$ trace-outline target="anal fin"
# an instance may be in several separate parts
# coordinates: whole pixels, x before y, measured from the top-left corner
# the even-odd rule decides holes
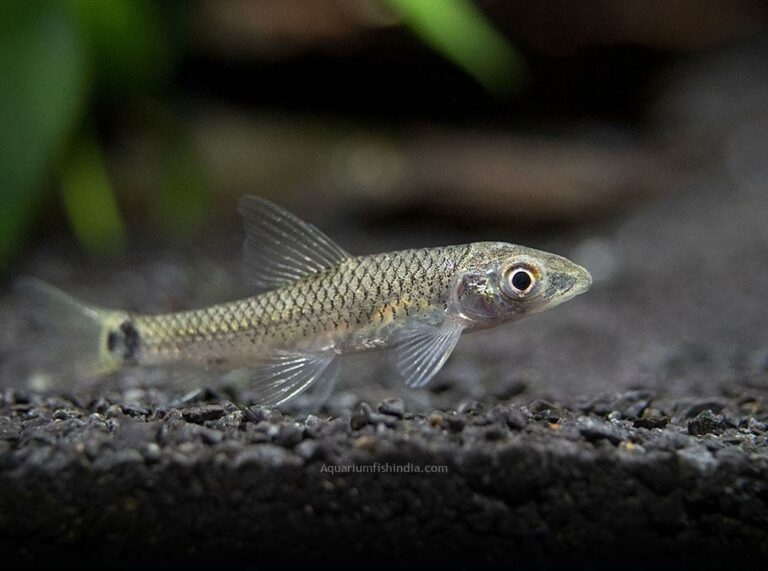
[[[316,353],[280,352],[258,367],[241,368],[231,372],[223,378],[223,382],[247,387],[248,392],[253,396],[258,404],[276,406],[287,402],[302,393],[316,383],[332,382],[338,371],[336,353],[330,352]]]

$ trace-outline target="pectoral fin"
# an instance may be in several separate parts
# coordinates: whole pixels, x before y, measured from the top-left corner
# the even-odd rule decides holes
[[[442,367],[455,347],[464,328],[459,322],[449,321],[440,326],[433,326],[421,324],[411,326],[403,332],[403,337],[397,349],[398,358],[397,366],[407,385],[413,387],[425,386]]]
[[[222,381],[240,385],[247,385],[249,393],[254,395],[258,404],[271,405],[283,404],[297,396],[322,379],[329,382],[338,372],[336,354],[332,352],[320,353],[281,352],[259,367],[237,369],[226,376]]]

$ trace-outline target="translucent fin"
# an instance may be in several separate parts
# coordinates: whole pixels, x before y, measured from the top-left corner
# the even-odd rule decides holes
[[[46,388],[47,381],[62,382],[83,380],[115,370],[119,367],[120,361],[109,352],[107,339],[109,330],[124,319],[124,313],[96,308],[82,304],[64,292],[36,278],[21,278],[14,283],[14,290],[20,306],[26,312],[35,332],[35,339],[25,344],[27,348],[20,357],[24,367],[32,373],[34,388]]]
[[[306,414],[319,412],[322,408],[330,399],[338,382],[339,376],[338,372],[340,359],[335,359],[320,378],[305,392],[298,398],[291,402],[292,405],[291,410]]]
[[[407,385],[413,387],[421,387],[427,384],[442,367],[455,347],[461,335],[463,328],[459,322],[450,321],[440,326],[432,326],[424,324],[416,324],[406,329],[397,348],[398,358],[397,366]]]
[[[318,229],[268,201],[251,195],[247,195],[240,199],[239,211],[245,221],[246,239],[244,246],[244,265],[247,278],[255,287],[261,290],[271,289],[294,281],[308,274],[320,272],[332,267],[349,257],[347,253]]]
[[[318,381],[326,382],[326,375],[333,377],[337,376],[336,354],[331,352],[314,354],[308,353],[282,352],[260,367],[235,370],[226,376],[222,381],[240,385],[247,385],[247,392],[254,397],[258,404],[269,405],[277,405],[282,404],[296,397]]]

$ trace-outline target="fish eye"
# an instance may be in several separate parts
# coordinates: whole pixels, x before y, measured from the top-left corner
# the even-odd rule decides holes
[[[537,284],[537,279],[536,274],[533,269],[523,265],[518,265],[510,268],[506,271],[502,283],[502,290],[509,296],[514,298],[523,297],[534,289]]]

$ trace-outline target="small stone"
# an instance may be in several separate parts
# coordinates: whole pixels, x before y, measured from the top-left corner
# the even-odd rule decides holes
[[[648,416],[650,417],[638,418],[633,421],[633,426],[637,428],[653,429],[655,428],[660,429],[666,427],[670,420],[668,416]]]
[[[403,400],[399,398],[392,398],[384,401],[378,405],[378,411],[383,414],[399,418],[403,418],[405,411],[405,406]]]
[[[765,423],[757,420],[751,417],[748,421],[748,427],[750,431],[754,434],[761,434],[766,432],[767,427]]]
[[[235,410],[214,421],[212,421],[210,425],[211,427],[219,430],[223,430],[239,428],[243,421],[245,416],[241,410]]]
[[[494,425],[489,427],[485,430],[484,435],[485,439],[489,441],[497,441],[503,438],[504,433],[498,425]]]
[[[223,433],[220,431],[215,429],[203,427],[199,429],[199,434],[203,442],[207,444],[216,444],[220,443],[223,439]]]
[[[20,438],[20,435],[18,430],[13,424],[10,418],[6,417],[0,417],[0,440],[16,440]]]
[[[10,388],[3,393],[5,402],[12,405],[17,404],[21,405],[24,404],[30,404],[30,396],[29,394],[18,389]]]
[[[535,414],[546,412],[555,408],[555,405],[545,400],[538,399],[531,402],[528,407],[531,412]]]
[[[135,417],[141,417],[146,416],[150,413],[148,409],[139,405],[135,403],[126,403],[120,406],[123,413],[128,416]]]
[[[115,418],[123,416],[123,411],[120,405],[113,404],[108,407],[104,413],[107,418]]]
[[[364,402],[359,404],[357,411],[350,417],[350,427],[354,430],[358,430],[369,424],[371,417],[372,410],[368,404]]]
[[[628,391],[621,393],[610,393],[598,396],[580,405],[579,408],[584,412],[592,412],[598,415],[607,417],[617,420],[622,418],[633,419],[641,416],[650,405],[653,397],[652,393],[644,391]]]
[[[556,405],[548,401],[538,399],[533,401],[529,404],[528,408],[537,420],[545,420],[551,423],[557,423],[564,415],[564,411]]]
[[[445,417],[442,413],[438,412],[433,412],[428,415],[426,420],[431,426],[436,427],[441,427],[445,421]]]
[[[311,440],[304,440],[298,444],[294,450],[299,456],[306,460],[311,460],[316,456],[319,446],[318,442]]]
[[[445,423],[446,422],[449,429],[454,432],[460,432],[466,427],[466,423],[463,417],[459,415],[449,415],[446,417],[444,417]]]
[[[237,468],[245,466],[253,465],[275,467],[281,467],[293,463],[290,458],[299,459],[281,447],[268,444],[261,444],[246,448],[240,451],[233,461],[233,465]]]
[[[226,410],[221,405],[206,405],[204,406],[194,407],[182,410],[182,417],[188,422],[195,424],[201,424],[207,421],[212,421],[220,419],[226,414]]]
[[[110,402],[103,397],[99,397],[99,398],[93,401],[89,406],[90,410],[95,413],[103,414],[110,406]]]
[[[579,430],[581,435],[588,441],[594,443],[601,440],[606,440],[615,445],[619,444],[627,436],[625,432],[617,427],[607,422],[595,420],[596,419],[588,418],[583,420]]]
[[[457,409],[457,412],[465,414],[477,414],[483,411],[486,408],[482,402],[474,400],[468,400],[462,402]]]
[[[59,409],[54,412],[53,417],[54,420],[68,420],[80,417],[80,411],[73,409]]]
[[[292,447],[303,441],[303,428],[299,425],[295,423],[285,423],[280,426],[275,441],[278,444],[284,447]]]
[[[696,417],[688,422],[688,433],[692,435],[702,435],[710,433],[720,433],[732,426],[723,416],[714,414],[712,411],[707,409],[697,414]]]
[[[503,414],[507,425],[510,429],[517,430],[521,430],[527,426],[527,421],[525,417],[522,412],[515,408],[511,408],[504,411]]]
[[[151,442],[145,447],[144,452],[144,456],[147,462],[155,463],[159,461],[161,456],[161,449],[157,443]]]
[[[369,451],[373,449],[377,441],[376,437],[369,435],[363,435],[353,440],[353,446],[358,449],[368,450]]]
[[[252,423],[257,424],[268,419],[270,415],[270,409],[264,406],[258,405],[253,406],[244,406],[240,409],[247,421]]]

